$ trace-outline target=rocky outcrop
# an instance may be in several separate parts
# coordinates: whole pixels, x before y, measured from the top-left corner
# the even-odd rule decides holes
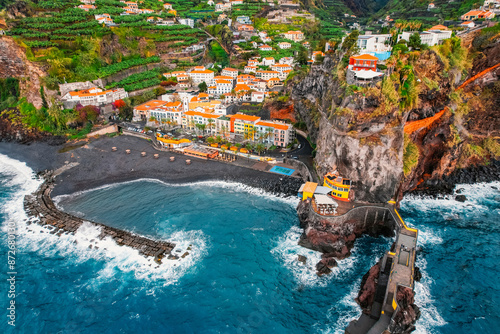
[[[389,327],[390,334],[408,334],[415,330],[415,325],[416,321],[420,318],[420,312],[419,307],[415,305],[414,300],[415,293],[412,289],[405,287],[399,287],[396,296],[396,300],[399,307]]]
[[[40,86],[42,83],[42,79],[46,74],[44,70],[35,63],[28,60],[25,54],[25,50],[14,42],[14,40],[10,37],[4,36],[0,36],[0,65],[0,78],[7,78],[11,77],[19,79],[20,94],[22,97],[26,97],[27,101],[32,103],[35,107],[40,108],[42,105],[42,99],[40,93]]]
[[[379,277],[380,273],[380,260],[363,276],[361,283],[361,287],[357,297],[356,301],[360,306],[364,314],[369,314],[374,301],[375,295],[377,288],[377,281]]]
[[[299,240],[299,245],[323,253],[321,262],[317,264],[318,274],[325,274],[330,272],[325,268],[329,268],[337,263],[331,260],[339,260],[348,257],[356,239],[364,234],[375,236],[381,235],[388,236],[394,236],[394,222],[388,213],[386,208],[374,206],[363,206],[356,208],[341,216],[329,217],[319,215],[315,213],[309,200],[299,202],[297,209],[301,227],[304,231]]]

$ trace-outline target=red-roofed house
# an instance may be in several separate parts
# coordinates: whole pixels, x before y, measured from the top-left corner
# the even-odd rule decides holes
[[[368,54],[363,54],[365,55],[354,56],[350,57],[349,64],[350,65],[352,65],[352,69],[355,71],[364,70],[371,70],[376,71],[376,67],[378,58],[370,55]]]

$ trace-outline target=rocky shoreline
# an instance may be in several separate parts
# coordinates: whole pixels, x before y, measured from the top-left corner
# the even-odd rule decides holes
[[[437,179],[429,179],[420,184],[416,189],[409,192],[408,194],[420,196],[425,196],[435,198],[441,198],[446,195],[459,194],[454,198],[460,201],[464,201],[466,200],[465,196],[460,195],[460,188],[455,193],[455,187],[459,184],[472,184],[484,182],[500,181],[500,160],[492,160],[488,166],[471,166],[466,168],[454,170],[450,175]]]
[[[28,223],[36,223],[42,226],[52,226],[50,233],[58,235],[65,233],[69,233],[74,234],[85,223],[98,227],[101,231],[99,239],[103,239],[109,237],[115,241],[118,245],[124,245],[136,249],[142,254],[147,257],[153,257],[157,263],[161,263],[162,259],[167,256],[172,257],[171,252],[175,248],[175,244],[164,241],[150,239],[101,224],[79,218],[61,211],[54,205],[50,195],[54,186],[54,181],[53,172],[43,174],[44,181],[37,191],[33,194],[24,196],[24,208],[29,218]],[[92,248],[92,244],[88,246]]]

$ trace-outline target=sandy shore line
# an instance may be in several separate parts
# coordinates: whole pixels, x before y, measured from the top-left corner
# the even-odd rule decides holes
[[[0,153],[24,162],[36,172],[47,170],[54,170],[68,163],[75,162],[80,163],[56,178],[56,185],[53,191],[53,196],[65,195],[109,184],[134,180],[145,178],[156,179],[169,183],[187,183],[212,180],[236,182],[264,190],[277,195],[295,195],[303,180],[299,179],[214,161],[207,161],[191,157],[192,165],[185,165],[186,157],[168,152],[158,152],[146,140],[128,136],[118,136],[113,138],[103,137],[93,141],[84,146],[60,153],[63,146],[53,146],[39,142],[28,145],[0,142]],[[148,152],[145,158],[139,154],[143,151]],[[171,155],[176,157],[175,162],[170,162]],[[155,153],[160,155],[159,159],[152,158]],[[118,148],[116,152],[110,151],[113,146]],[[125,149],[130,149],[132,154],[126,154]]]

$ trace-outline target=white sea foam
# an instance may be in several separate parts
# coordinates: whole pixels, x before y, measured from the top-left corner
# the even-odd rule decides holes
[[[338,318],[334,329],[332,329],[334,334],[344,334],[345,330],[351,321],[359,319],[362,313],[360,306],[354,301],[357,296],[361,282],[360,277],[355,283],[351,285],[351,288],[348,294],[339,302],[342,307],[342,312]],[[334,309],[339,309],[338,305],[331,308]],[[332,310],[327,313],[330,314]]]
[[[422,273],[422,278],[419,282],[415,282],[415,304],[420,308],[421,316],[416,325],[416,329],[415,333],[420,334],[434,333],[437,328],[446,324],[446,322],[439,313],[434,305],[434,301],[431,294],[430,289],[432,278],[427,274],[426,270],[427,263],[425,259],[420,256],[417,259],[416,264],[420,269]]]
[[[35,223],[27,224],[28,218],[23,208],[24,196],[36,192],[42,181],[34,178],[34,173],[26,164],[0,154],[0,172],[9,176],[8,186],[17,190],[2,206],[2,212],[6,215],[6,220],[2,226],[2,230],[6,232],[8,222],[13,222],[17,223],[17,247],[37,252],[45,257],[62,256],[70,258],[78,264],[91,259],[100,260],[105,260],[105,266],[100,271],[95,283],[99,283],[116,274],[118,270],[125,272],[133,272],[137,279],[159,280],[165,285],[173,284],[183,275],[206,255],[208,239],[201,231],[179,231],[171,235],[166,239],[177,244],[173,253],[179,256],[188,251],[189,255],[178,260],[172,260],[164,259],[161,265],[157,264],[151,257],[147,258],[139,254],[137,250],[130,247],[120,246],[110,237],[99,240],[100,228],[90,223],[84,223],[74,234],[64,233],[60,236],[49,233],[55,228],[51,226],[41,226]],[[37,219],[31,217],[31,222]]]
[[[320,277],[316,274],[315,266],[321,259],[321,253],[299,246],[298,242],[303,231],[299,226],[292,226],[278,241],[277,246],[271,250],[271,253],[278,257],[288,269],[292,271],[294,277],[300,286],[323,287],[340,275],[344,274],[350,269],[354,267],[355,257],[350,257],[346,259],[338,261],[338,266],[332,269],[331,274]],[[298,255],[302,255],[307,258],[306,265],[298,261]]]
[[[401,202],[401,206],[417,207],[420,212],[435,212],[438,208],[445,218],[450,215],[459,215],[462,213],[472,211],[483,211],[489,209],[481,202],[487,197],[491,198],[500,195],[500,181],[495,181],[493,182],[470,184],[459,184],[455,186],[454,194],[444,196],[440,199],[436,199],[431,197],[410,195],[406,195]],[[455,200],[455,196],[458,195],[457,191],[459,191],[461,195],[465,195],[467,197],[467,201],[461,202]]]
[[[53,198],[54,203],[57,205],[65,199],[72,197],[99,190],[108,189],[112,189],[122,185],[140,182],[152,182],[161,184],[170,187],[188,187],[195,188],[214,187],[221,188],[228,191],[235,191],[244,192],[253,195],[264,197],[270,200],[280,201],[295,207],[298,204],[299,200],[296,196],[281,196],[270,193],[262,189],[249,186],[238,182],[220,181],[201,181],[189,183],[169,183],[156,179],[144,178],[133,180],[109,184],[86,190],[76,192],[69,195],[60,195]]]

